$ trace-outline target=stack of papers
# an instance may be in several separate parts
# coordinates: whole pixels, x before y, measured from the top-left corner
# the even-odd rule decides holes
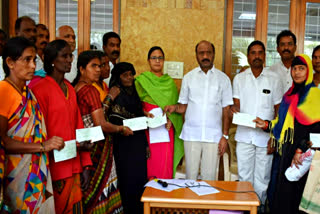
[[[219,193],[219,191],[214,188],[204,181],[200,181],[200,182],[194,180],[174,179],[161,179],[161,181],[167,182],[169,186],[165,187],[164,188],[161,184],[157,183],[156,179],[148,182],[145,186],[146,187],[150,187],[168,192],[170,192],[177,189],[184,188],[188,188],[198,195],[200,196],[205,195],[217,193]]]

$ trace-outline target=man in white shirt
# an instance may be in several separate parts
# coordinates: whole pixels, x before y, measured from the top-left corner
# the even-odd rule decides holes
[[[284,30],[279,33],[277,37],[277,50],[279,54],[281,57],[281,61],[278,62],[271,66],[270,67],[269,69],[277,74],[281,81],[283,89],[283,94],[290,88],[292,84],[291,71],[291,64],[295,56],[296,46],[296,36],[289,30]]]
[[[293,60],[295,56],[296,46],[296,36],[289,30],[282,30],[277,36],[277,50],[280,56],[281,56],[281,60],[270,67],[270,71],[274,72],[276,75],[275,79],[280,79],[282,86],[282,95],[284,95],[292,85],[291,69],[291,65]],[[276,150],[274,153],[272,168],[271,173],[271,178],[268,189],[268,197],[269,207],[272,207],[273,199],[273,195],[275,194],[275,190],[280,158],[278,153]],[[271,153],[274,151],[270,151]]]
[[[62,25],[64,26],[60,26],[57,31],[57,39],[61,39],[67,41],[71,48],[72,53],[73,51],[74,53],[76,46],[76,37],[74,31],[72,27],[67,25]],[[75,78],[76,78],[77,74],[77,55],[73,54],[73,59],[70,72],[65,74],[65,79],[72,83]]]
[[[263,67],[265,60],[265,45],[260,41],[255,41],[248,45],[247,56],[250,67],[243,72],[236,75],[233,81],[233,92],[234,104],[230,110],[234,113],[239,112],[248,114],[268,120],[273,120],[282,99],[282,87],[280,81],[276,78],[274,73]],[[235,137],[237,144],[236,150],[237,156],[239,180],[242,181],[250,181],[254,187],[255,190],[261,199],[262,205],[264,205],[267,195],[266,193],[270,178],[270,174],[272,163],[272,155],[267,155],[267,149],[268,141],[270,137],[269,134],[260,129],[242,126],[238,125]]]
[[[174,112],[179,113],[185,113],[185,120],[180,138],[184,140],[184,144],[186,165],[186,178],[196,180],[198,177],[199,167],[201,162],[201,179],[208,180],[215,180],[219,157],[223,155],[227,147],[227,144],[230,122],[228,115],[230,107],[233,103],[232,96],[232,90],[230,80],[227,75],[214,67],[215,48],[213,44],[207,41],[201,41],[196,46],[196,57],[200,67],[195,68],[184,76],[179,97],[178,104],[164,107],[164,111],[170,113]]]
[[[120,47],[121,41],[120,37],[117,33],[113,32],[108,32],[104,34],[103,39],[103,49],[110,61],[109,62],[110,70],[111,72],[118,59],[120,55]],[[111,77],[108,78],[104,80],[107,83],[108,85]]]
[[[33,43],[35,44],[36,40],[36,28],[35,21],[31,18],[27,16],[22,16],[17,19],[15,23],[15,35],[18,36],[24,37],[29,40]],[[37,56],[36,61],[36,69],[40,69],[43,67],[41,59],[38,59],[39,56]],[[3,80],[5,76],[2,66],[0,68],[0,80]],[[2,64],[2,56],[0,59],[1,63],[0,64]]]

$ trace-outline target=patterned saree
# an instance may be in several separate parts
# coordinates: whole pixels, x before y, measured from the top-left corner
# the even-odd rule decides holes
[[[55,213],[51,176],[48,167],[48,158],[47,153],[35,153],[31,154],[8,154],[6,155],[4,175],[4,185],[5,183],[3,209],[9,212],[16,213]],[[24,143],[40,143],[45,141],[46,137],[46,130],[43,116],[40,110],[38,102],[30,90],[25,86],[22,96],[22,101],[12,116],[8,119],[8,130],[7,135],[11,138]]]

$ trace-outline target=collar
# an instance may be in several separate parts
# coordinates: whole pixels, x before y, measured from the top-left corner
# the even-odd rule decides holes
[[[215,69],[215,66],[213,65],[211,69],[209,69],[207,73],[214,73]],[[205,74],[204,71],[203,72],[200,66],[198,68],[198,72],[201,73]]]
[[[252,72],[251,67],[250,67],[243,72],[247,75],[249,75],[255,78],[255,79],[262,77],[260,76],[265,76],[266,74],[265,75],[266,70],[265,72],[266,68],[265,66],[262,71],[258,77],[256,78],[254,76]]]

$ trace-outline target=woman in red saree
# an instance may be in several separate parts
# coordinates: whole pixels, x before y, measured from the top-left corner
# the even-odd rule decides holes
[[[80,129],[84,127],[78,106],[75,91],[71,84],[64,78],[65,73],[70,72],[72,60],[72,53],[69,44],[63,40],[54,40],[48,44],[44,52],[44,66],[47,76],[32,87],[33,92],[38,100],[45,119],[49,137],[54,135],[62,137],[64,141],[76,140],[76,129]],[[53,185],[56,213],[83,213],[82,206],[82,193],[81,188],[84,192],[87,188],[89,183],[89,168],[92,164],[90,156],[90,152],[82,151],[77,151],[77,156],[71,159],[59,162],[55,162],[52,153],[49,154],[50,164],[50,170],[52,174]],[[82,181],[80,185],[80,174]]]
[[[86,213],[105,213],[112,214],[123,213],[120,195],[118,188],[118,182],[113,155],[113,145],[110,141],[109,133],[120,133],[126,136],[134,134],[128,127],[114,125],[106,121],[104,113],[106,105],[102,105],[99,92],[93,85],[93,83],[98,82],[101,74],[101,54],[97,51],[84,51],[79,55],[77,65],[78,73],[74,82],[77,95],[77,100],[85,127],[87,128],[95,126],[100,126],[105,134],[106,139],[98,142],[94,142],[94,146],[91,153],[93,164],[92,170],[90,172],[90,184],[88,190],[82,194],[84,194],[83,200]],[[118,88],[112,88],[113,93],[112,93],[115,98],[120,91]],[[108,98],[108,102],[112,101],[109,94]]]
[[[48,166],[48,159],[47,152],[56,149],[61,149],[64,145],[63,139],[59,137],[53,136],[47,141],[47,134],[43,116],[38,103],[35,97],[31,91],[26,85],[26,81],[32,79],[35,69],[35,61],[36,53],[34,45],[24,38],[20,37],[16,37],[9,40],[4,49],[3,60],[4,70],[6,74],[5,80],[0,82],[0,137],[2,138],[1,161],[5,158],[6,162],[1,164],[0,176],[4,179],[4,200],[2,210],[9,213],[55,213],[52,185],[51,176]],[[4,148],[7,154],[4,156]]]

